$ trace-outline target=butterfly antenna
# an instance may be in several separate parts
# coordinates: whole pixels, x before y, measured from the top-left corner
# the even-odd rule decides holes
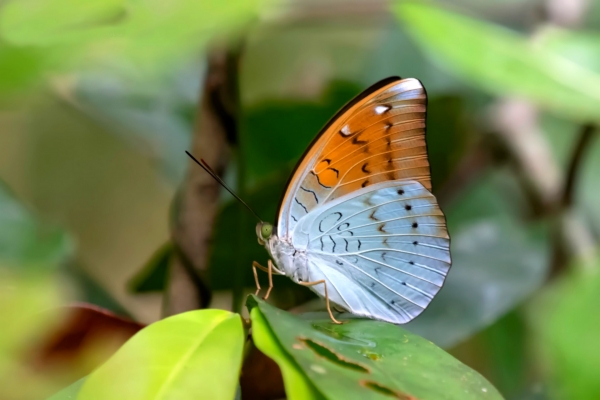
[[[210,175],[222,186],[235,198],[241,203],[261,222],[263,222],[261,218],[251,209],[249,205],[245,202],[226,185],[225,183],[212,169],[203,159],[197,160],[192,154],[187,151],[184,152],[190,157],[201,167]]]

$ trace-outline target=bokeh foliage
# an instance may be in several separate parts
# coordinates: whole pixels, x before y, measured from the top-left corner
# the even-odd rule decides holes
[[[4,107],[0,120],[6,131],[0,142],[0,198],[0,325],[10,328],[0,336],[0,387],[6,388],[6,398],[41,398],[72,382],[63,377],[40,377],[23,354],[49,324],[35,312],[74,300],[90,300],[149,323],[158,319],[160,300],[150,294],[168,287],[170,201],[181,184],[205,70],[205,57],[212,44],[244,39],[243,57],[239,72],[242,109],[234,159],[224,179],[247,194],[247,202],[266,220],[272,220],[289,172],[312,138],[336,110],[371,83],[390,75],[420,78],[429,92],[428,141],[434,189],[447,216],[454,263],[446,284],[426,313],[403,328],[382,326],[381,348],[387,348],[390,336],[408,337],[436,354],[489,390],[477,398],[495,398],[494,384],[505,398],[598,398],[600,391],[594,373],[599,370],[598,321],[594,308],[598,303],[598,264],[568,259],[558,275],[549,277],[558,245],[556,231],[561,212],[535,209],[518,168],[506,162],[505,146],[498,151],[490,116],[498,102],[508,98],[524,99],[536,109],[542,141],[560,172],[565,172],[582,123],[597,123],[600,100],[600,6],[592,2],[576,30],[540,24],[534,13],[541,2],[528,0],[498,2],[448,1],[444,5],[396,1],[381,16],[354,15],[338,3],[334,16],[315,18],[300,1],[294,12],[301,18],[286,18],[281,2],[248,1],[14,0],[0,6],[0,103]],[[239,318],[224,311],[201,311],[156,322],[134,337],[105,365],[110,366],[126,356],[133,372],[157,364],[171,365],[152,379],[155,384],[180,367],[193,374],[205,374],[203,360],[172,357],[167,343],[175,330],[187,331],[186,340],[200,340],[199,331],[210,326],[208,319],[228,319],[231,343],[209,345],[232,350],[210,353],[219,366],[204,377],[213,380],[225,399],[235,394],[244,337]],[[253,220],[240,217],[240,206],[224,193],[214,233],[210,258],[209,286],[216,292],[213,306],[229,308],[237,276],[248,291],[253,287],[251,260],[266,261],[267,254],[256,244]],[[328,360],[316,357],[313,364],[295,357],[293,339],[285,339],[288,318],[295,334],[324,316],[317,311],[300,320],[286,314],[282,321],[272,316],[281,311],[259,301],[252,311],[256,345],[280,365],[290,398],[335,398],[339,391],[319,378]],[[575,204],[569,211],[597,244],[600,227],[599,193],[600,139],[588,145],[575,186]],[[117,377],[106,366],[52,398],[115,398]],[[418,368],[405,380],[362,388],[373,397],[408,392],[422,399],[436,394],[418,387]],[[314,298],[310,292],[276,276],[273,302],[286,308]],[[365,336],[372,328],[368,321],[354,321],[343,328]],[[164,346],[163,359],[147,360],[146,347]],[[492,149],[485,163],[468,164],[483,148]],[[438,370],[432,380],[446,379],[458,390],[456,378]],[[182,384],[179,398],[190,398],[198,388]],[[484,378],[425,339],[445,349],[490,380]],[[341,354],[349,350],[334,340],[330,347]],[[177,378],[189,382],[184,371]]]

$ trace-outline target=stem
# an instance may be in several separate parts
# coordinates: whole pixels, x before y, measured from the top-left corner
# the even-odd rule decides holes
[[[578,174],[584,157],[584,153],[589,146],[597,127],[592,123],[583,125],[576,145],[570,160],[565,184],[560,205],[563,209],[569,207],[573,204],[574,190]]]
[[[205,283],[208,277],[208,258],[214,223],[218,212],[220,188],[219,183],[190,159],[187,175],[181,191],[171,232],[176,251],[170,265],[170,279],[163,303],[163,315],[171,315],[194,309],[206,307],[210,301],[210,293]],[[215,48],[208,54],[208,66],[199,104],[198,117],[192,140],[191,153],[205,160],[221,176],[227,164],[230,152],[229,148],[237,136],[237,112],[239,101],[237,94],[237,70],[238,52],[223,48]],[[186,156],[182,151],[182,157]]]

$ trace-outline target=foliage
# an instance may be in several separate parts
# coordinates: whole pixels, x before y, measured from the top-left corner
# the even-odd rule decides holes
[[[600,328],[600,321],[592,316],[600,300],[600,276],[595,268],[598,264],[597,260],[586,267],[594,267],[594,271],[587,269],[576,271],[545,290],[543,294],[531,308],[532,320],[541,342],[537,348],[543,362],[540,366],[552,376],[552,385],[562,398],[597,398],[600,394],[600,386],[595,373],[600,366],[600,349],[596,343]]]
[[[394,9],[418,41],[438,60],[443,56],[443,61],[466,81],[495,94],[507,94],[523,96],[558,113],[577,119],[597,120],[597,115],[600,87],[600,75],[577,63],[560,56],[555,52],[507,30],[425,5],[409,3],[399,5]]]
[[[72,254],[73,244],[67,233],[59,228],[42,224],[14,197],[5,184],[0,181],[0,260],[6,265],[23,266],[55,266],[63,262]]]
[[[199,393],[208,398],[217,399],[230,399],[234,397],[241,361],[244,338],[242,324],[239,316],[220,310],[200,310],[180,314],[157,322],[145,328],[128,341],[113,357],[89,376],[80,390],[77,398],[81,400],[92,399],[112,399],[122,397],[133,399],[161,399],[165,398],[196,399]]]
[[[366,320],[351,320],[337,326],[327,319],[307,321],[293,316],[253,297],[249,299],[254,327],[262,332],[254,338],[258,348],[267,352],[276,345],[283,352],[268,353],[279,362],[282,368],[296,368],[294,376],[302,374],[304,379],[293,380],[286,384],[288,393],[317,390],[323,396],[330,399],[357,397],[362,398],[383,398],[394,397],[402,399],[418,398],[423,399],[502,399],[496,389],[477,373],[459,362],[432,343],[391,324]],[[303,389],[298,388],[299,384],[309,386]]]
[[[6,132],[0,139],[0,327],[0,385],[5,399],[84,399],[243,398],[245,389],[238,382],[245,369],[262,366],[243,364],[253,345],[280,369],[286,391],[278,396],[292,399],[383,398],[418,399],[525,399],[544,398],[598,398],[600,391],[595,375],[600,357],[596,311],[600,292],[599,265],[589,253],[576,254],[565,242],[597,247],[600,229],[599,182],[600,139],[587,144],[575,177],[574,204],[567,209],[553,199],[536,199],[535,188],[553,181],[560,193],[582,123],[597,123],[600,104],[600,6],[591,3],[578,31],[527,20],[539,1],[480,2],[453,0],[447,9],[428,2],[394,2],[384,11],[364,2],[364,15],[338,4],[326,6],[259,1],[11,0],[0,5],[0,105],[0,124]],[[330,324],[323,304],[307,289],[278,276],[269,303],[248,296],[249,317],[234,304],[255,287],[250,262],[266,263],[267,255],[255,241],[254,221],[225,193],[216,219],[205,279],[215,299],[210,308],[159,319],[161,293],[179,289],[168,274],[175,250],[167,229],[188,164],[183,152],[190,146],[200,94],[205,80],[207,55],[214,46],[235,48],[241,39],[243,50],[239,71],[241,107],[238,136],[232,139],[232,162],[224,177],[265,221],[272,221],[289,173],[316,133],[341,106],[371,83],[392,74],[421,79],[428,91],[427,141],[434,191],[448,219],[453,265],[445,285],[425,313],[403,327],[345,316],[343,325]],[[532,121],[524,117],[522,137],[512,137],[492,123],[496,105],[517,98],[534,109]],[[520,142],[525,137],[530,143],[548,182],[533,182],[519,163]],[[105,347],[94,345],[94,335],[108,339]],[[97,305],[138,321],[129,322]],[[95,305],[69,305],[70,301],[89,301]],[[71,364],[57,361],[69,351]],[[76,319],[65,310],[80,310]]]

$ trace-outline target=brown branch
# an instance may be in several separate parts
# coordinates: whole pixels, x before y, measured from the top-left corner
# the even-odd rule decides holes
[[[220,186],[212,177],[190,160],[188,166],[188,172],[182,188],[172,229],[172,239],[177,250],[171,262],[169,281],[163,304],[163,314],[170,315],[207,306],[210,300],[210,293],[205,283],[207,278],[209,249],[213,231],[213,227],[218,209]],[[217,173],[222,174],[228,162],[231,144],[237,136],[237,117],[239,104],[237,75],[239,54],[238,48],[231,51],[221,48],[211,50],[208,59],[208,66],[198,111],[198,120],[193,134],[191,153],[205,160]],[[181,156],[187,158],[183,151]]]
[[[583,159],[584,153],[589,146],[590,142],[593,137],[596,130],[596,126],[592,124],[586,124],[581,127],[581,132],[570,160],[566,179],[562,195],[561,203],[560,205],[564,208],[570,207],[573,203],[574,189],[579,170]]]
[[[595,252],[596,244],[593,235],[573,208],[576,182],[585,154],[586,149],[590,144],[596,130],[596,126],[592,124],[586,124],[582,127],[571,156],[561,196],[556,207],[556,228],[553,233],[553,260],[550,272],[550,278],[560,275],[570,263],[572,259],[576,259],[581,265],[586,266],[595,258]]]

